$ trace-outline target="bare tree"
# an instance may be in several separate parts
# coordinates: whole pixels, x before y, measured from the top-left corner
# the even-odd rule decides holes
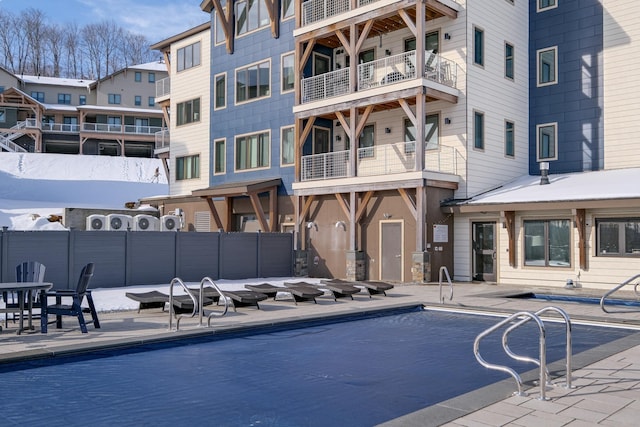
[[[89,24],[81,29],[83,49],[86,54],[90,72],[89,77],[93,79],[99,79],[102,77],[104,70],[104,57],[102,53],[103,52],[102,39],[99,34],[100,28],[98,24]]]
[[[66,69],[65,76],[73,78],[85,78],[83,64],[83,60],[84,56],[81,47],[80,30],[77,24],[74,23],[67,26],[64,30],[64,51],[66,58]]]
[[[26,33],[26,40],[28,44],[27,65],[27,71],[35,75],[39,75],[44,74],[45,68],[45,44],[47,29],[44,13],[38,9],[30,8],[20,14],[21,25]]]
[[[49,54],[48,56],[51,62],[51,75],[54,77],[61,77],[62,62],[64,50],[65,34],[63,28],[56,24],[48,26],[46,33],[46,46]]]
[[[5,68],[14,72],[14,60],[13,53],[15,34],[13,23],[14,19],[13,15],[1,9],[0,10],[0,51],[4,59],[2,64]]]
[[[149,48],[149,42],[145,36],[128,32],[124,33],[123,41],[120,46],[121,55],[124,60],[124,67],[153,61],[154,57]]]

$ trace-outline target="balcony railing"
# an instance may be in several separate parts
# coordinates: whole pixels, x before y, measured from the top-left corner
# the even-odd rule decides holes
[[[80,125],[78,124],[51,123],[42,123],[42,130],[45,131],[55,132],[68,133],[80,133]]]
[[[156,98],[158,98],[170,95],[170,77],[167,77],[160,80],[156,81]]]
[[[415,142],[402,142],[362,148],[357,150],[357,176],[377,176],[402,173],[415,171],[416,164],[415,153]],[[305,156],[302,157],[302,172],[301,181],[309,181],[348,177],[350,176],[349,159],[349,150]],[[459,154],[454,147],[442,146],[432,149],[425,150],[424,170],[444,173],[457,174]]]
[[[302,163],[301,168],[302,172],[301,181],[307,181],[321,180],[346,177],[349,177],[349,150],[344,151],[339,151],[306,156],[302,156]]]
[[[303,79],[301,88],[302,90],[302,103],[311,102],[346,94],[350,93],[349,86],[349,77],[350,73],[348,68],[344,68],[315,76]]]
[[[155,135],[155,148],[156,150],[163,149],[168,149],[170,146],[170,134],[169,130],[161,130],[163,131],[156,132]]]
[[[358,79],[358,91],[381,87],[416,78],[416,51],[410,51],[357,65]],[[348,67],[323,74],[302,79],[301,83],[302,91],[302,104],[321,100],[350,93],[349,80],[350,72]],[[425,52],[425,78],[453,88],[457,87],[457,64],[453,61],[444,58],[432,52]]]
[[[82,130],[86,132],[111,133],[147,135],[154,135],[164,128],[157,126],[127,125],[96,123],[82,123]]]

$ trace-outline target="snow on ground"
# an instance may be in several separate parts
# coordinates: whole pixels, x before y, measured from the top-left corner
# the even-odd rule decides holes
[[[126,202],[134,202],[141,198],[168,194],[170,188],[160,159],[81,155],[50,154],[42,153],[12,153],[0,152],[0,227],[5,226],[15,230],[36,230],[40,229],[59,230],[64,228],[59,222],[48,222],[49,215],[62,215],[65,208],[123,209]]]

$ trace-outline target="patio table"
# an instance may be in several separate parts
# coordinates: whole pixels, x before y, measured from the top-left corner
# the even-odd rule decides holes
[[[19,327],[17,333],[19,335],[25,330],[24,325],[25,297],[26,292],[28,299],[28,305],[27,309],[28,315],[28,329],[33,329],[32,320],[33,300],[32,296],[34,291],[40,291],[40,299],[42,303],[41,314],[41,332],[45,334],[46,328],[42,327],[47,325],[46,306],[46,291],[54,285],[49,282],[0,282],[0,293],[5,292],[17,292],[18,296],[20,317],[19,320]],[[15,309],[2,308],[0,312],[10,312]]]

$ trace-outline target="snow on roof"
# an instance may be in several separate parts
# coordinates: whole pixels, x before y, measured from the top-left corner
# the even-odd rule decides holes
[[[158,114],[163,112],[159,109],[153,109],[131,108],[123,107],[105,106],[91,105],[88,104],[75,107],[78,110],[89,110],[112,111],[131,112],[149,114]]]
[[[611,170],[549,175],[549,185],[540,185],[540,176],[525,175],[498,188],[474,197],[458,204],[463,205],[478,205],[520,203],[553,202],[597,200],[640,198],[640,168],[628,168]]]
[[[154,62],[149,62],[147,63],[130,66],[127,68],[137,70],[162,71],[167,71],[167,67],[165,63],[162,61],[152,61]]]
[[[77,112],[77,110],[76,106],[69,105],[63,104],[43,104],[46,109],[49,110],[66,111],[73,112]]]
[[[36,84],[50,85],[63,86],[82,87],[87,88],[94,82],[93,80],[79,79],[74,79],[51,77],[34,76],[28,75],[24,75],[20,77],[25,83]]]

